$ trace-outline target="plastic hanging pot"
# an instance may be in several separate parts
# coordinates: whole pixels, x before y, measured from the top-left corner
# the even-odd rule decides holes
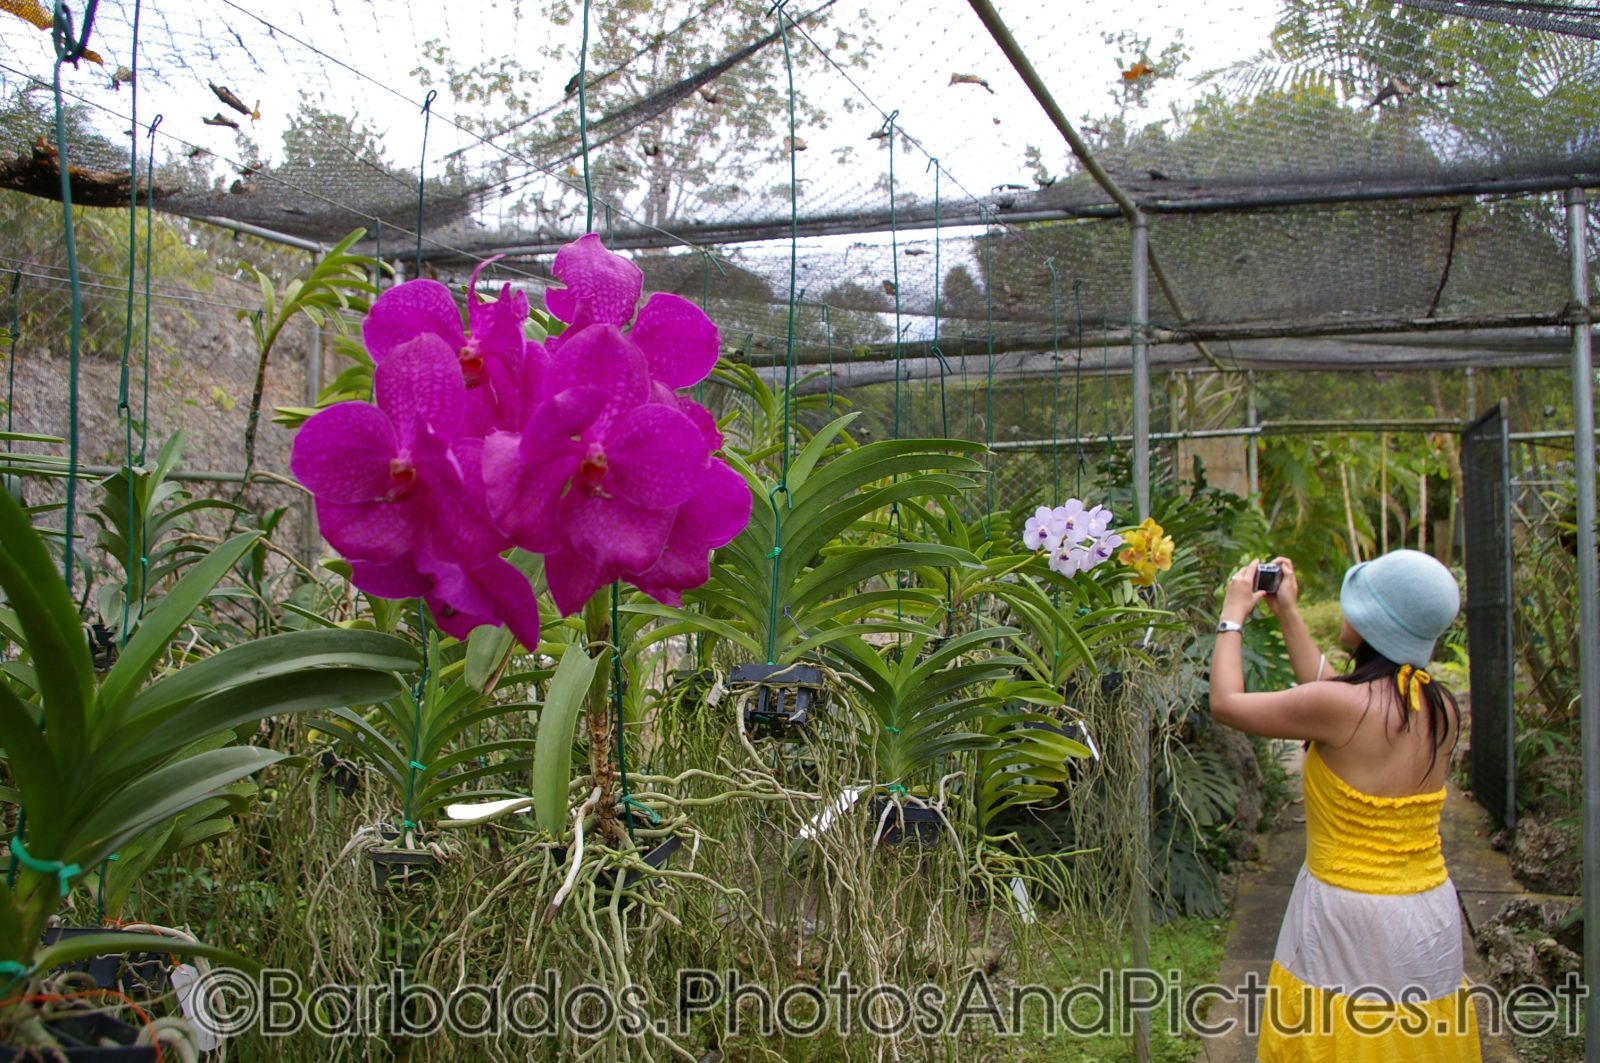
[[[439,859],[432,850],[404,847],[402,832],[383,828],[380,833],[385,845],[368,850],[375,888],[396,888],[403,889],[416,887],[430,880]]]
[[[169,962],[167,954],[141,951],[130,953],[111,952],[84,960],[73,961],[62,965],[58,970],[81,972],[87,974],[99,989],[116,990],[135,999],[150,999],[166,993],[169,987]],[[128,932],[106,928],[72,927],[49,927],[45,931],[41,942],[46,946],[88,935],[124,934]]]
[[[158,1058],[156,1046],[136,1044],[141,1030],[104,1012],[86,1010],[80,1013],[49,1019],[43,1025],[56,1042],[56,1049],[0,1046],[0,1063],[15,1061],[43,1059],[61,1059],[86,1063],[150,1063]]]
[[[876,830],[878,844],[892,845],[914,842],[920,845],[936,845],[941,841],[944,825],[943,817],[935,809],[918,803],[895,800],[887,796],[880,795],[873,798],[869,806],[869,819],[872,829]]]
[[[754,696],[745,709],[745,727],[750,730],[800,729],[806,727],[814,712],[825,702],[826,688],[823,672],[817,667],[805,664],[775,665],[750,663],[736,666],[728,675],[728,687],[733,690],[754,688]]]

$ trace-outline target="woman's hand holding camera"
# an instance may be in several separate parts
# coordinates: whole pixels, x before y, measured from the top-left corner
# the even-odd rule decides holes
[[[1221,619],[1242,624],[1258,602],[1265,598],[1273,612],[1280,618],[1295,612],[1298,593],[1298,585],[1293,564],[1287,557],[1279,556],[1268,563],[1252,562],[1239,570],[1232,576],[1226,589]]]
[[[1258,562],[1253,561],[1233,574],[1226,587],[1220,619],[1233,623],[1243,624],[1255,606],[1267,593],[1256,589]]]
[[[1297,606],[1298,586],[1293,564],[1287,557],[1279,556],[1271,562],[1278,567],[1280,574],[1277,590],[1267,596],[1268,605],[1280,620],[1287,614],[1295,611]]]

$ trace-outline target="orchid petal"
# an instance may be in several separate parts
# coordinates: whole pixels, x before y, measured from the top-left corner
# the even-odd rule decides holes
[[[714,452],[723,446],[724,438],[713,415],[705,407],[690,399],[679,397],[678,408],[700,428],[709,448]]]
[[[752,507],[753,494],[745,478],[722,460],[713,458],[707,471],[704,485],[694,497],[679,508],[671,537],[675,541],[690,541],[712,548],[722,546],[736,538],[748,524]]]
[[[471,578],[486,591],[494,607],[494,614],[529,652],[536,652],[539,641],[540,619],[537,599],[527,577],[513,565],[499,557],[471,569]]]
[[[697,305],[679,296],[667,293],[654,293],[640,310],[629,336],[644,353],[651,376],[674,388],[690,387],[705,379],[715,366],[720,350],[720,337],[717,327]]]
[[[630,409],[645,402],[649,396],[650,381],[643,353],[613,325],[602,324],[567,333],[567,338],[553,354],[548,367],[547,386],[552,393],[581,386],[598,388],[609,396],[611,408],[619,410]]]
[[[547,553],[545,557],[545,576],[554,602],[562,615],[570,615],[582,608],[602,585],[611,581],[611,577],[597,564],[570,547]]]
[[[456,352],[467,344],[459,310],[450,290],[444,284],[428,279],[417,279],[387,289],[374,302],[363,323],[363,338],[368,351],[375,363],[381,363],[399,346],[424,333],[436,334]]]
[[[433,585],[433,580],[418,571],[410,556],[389,562],[351,561],[351,583],[358,589],[372,596],[395,600],[421,596],[429,592]]]
[[[674,509],[647,509],[618,498],[606,499],[574,490],[563,498],[560,507],[560,521],[567,539],[577,550],[602,567],[618,569],[625,573],[642,571],[654,564],[665,546],[675,515]]]
[[[558,548],[562,541],[556,516],[562,488],[575,472],[579,460],[577,454],[531,462],[524,460],[520,450],[523,438],[506,432],[496,432],[485,439],[482,460],[484,493],[492,518],[517,546],[540,553]]]
[[[460,428],[466,403],[466,390],[456,353],[436,334],[424,333],[392,349],[390,356],[375,368],[373,385],[375,403],[391,418],[401,441],[410,441],[423,425],[449,437]]]
[[[398,442],[390,418],[368,403],[353,401],[336,404],[312,415],[298,431],[291,447],[290,468],[297,480],[308,489],[319,502],[356,503],[385,497],[391,486],[391,463],[398,451]]]
[[[546,291],[546,307],[555,317],[579,328],[593,324],[625,325],[631,318],[643,288],[643,274],[633,262],[606,249],[598,235],[591,233],[561,248],[554,259],[551,273],[568,287],[558,289],[553,288]]]
[[[610,477],[619,496],[635,505],[650,509],[674,508],[694,495],[704,481],[709,455],[701,429],[684,414],[660,405],[644,405],[622,417],[605,437],[604,446],[610,465]]]
[[[407,553],[411,546],[420,508],[412,498],[391,502],[367,502],[351,504],[317,501],[316,512],[320,531],[328,542],[345,557],[352,560],[393,561]]]

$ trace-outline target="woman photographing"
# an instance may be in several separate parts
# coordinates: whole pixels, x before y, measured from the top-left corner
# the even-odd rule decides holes
[[[1450,571],[1433,557],[1413,550],[1399,550],[1349,568],[1342,583],[1340,643],[1352,652],[1352,669],[1332,676],[1297,609],[1297,581],[1291,561],[1278,557],[1279,582],[1274,594],[1258,588],[1258,563],[1242,568],[1227,584],[1212,661],[1209,697],[1214,720],[1253,735],[1307,742],[1304,769],[1306,858],[1295,882],[1274,954],[1257,1052],[1260,1061],[1478,1061],[1481,1055],[1472,1003],[1464,992],[1462,932],[1457,896],[1443,861],[1439,828],[1450,751],[1458,738],[1460,719],[1455,699],[1426,670],[1438,640],[1459,610],[1459,589]],[[1278,618],[1298,686],[1275,692],[1245,693],[1240,630],[1263,597]]]

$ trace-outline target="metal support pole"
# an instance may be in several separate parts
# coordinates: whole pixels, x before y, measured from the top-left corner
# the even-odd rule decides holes
[[[1132,289],[1132,312],[1130,326],[1132,342],[1133,442],[1133,476],[1138,518],[1150,516],[1150,370],[1147,334],[1149,321],[1148,285],[1149,281],[1148,233],[1145,216],[1136,210],[1131,217]],[[1131,966],[1138,971],[1149,970],[1149,946],[1151,895],[1151,849],[1149,832],[1135,829],[1131,892]],[[1134,735],[1135,777],[1135,825],[1150,824],[1150,728],[1151,708],[1148,697],[1135,697],[1138,722]],[[1135,1063],[1150,1063],[1149,1013],[1142,1010],[1133,1015],[1133,1052]]]
[[[1583,188],[1570,189],[1566,195],[1574,318],[1572,329],[1573,416],[1577,499],[1576,529],[1579,611],[1580,710],[1583,776],[1582,780],[1584,967],[1590,992],[1585,1002],[1585,1063],[1600,1063],[1600,994],[1593,991],[1596,978],[1600,976],[1600,560],[1596,551],[1596,475],[1594,411],[1595,380],[1592,357],[1589,288],[1586,241],[1587,205]]]
[[[1132,241],[1132,313],[1130,325],[1132,347],[1133,437],[1133,481],[1136,499],[1137,516],[1142,520],[1150,514],[1150,370],[1147,334],[1149,323],[1148,281],[1149,277],[1148,231],[1144,215],[1136,211],[1131,221]]]
[[[1253,433],[1246,438],[1246,465],[1248,493],[1253,504],[1260,508],[1259,487],[1258,444],[1253,434],[1258,422],[1258,412],[1255,382],[1255,374],[1253,370],[1247,373],[1246,413],[1247,417],[1247,426]]]

